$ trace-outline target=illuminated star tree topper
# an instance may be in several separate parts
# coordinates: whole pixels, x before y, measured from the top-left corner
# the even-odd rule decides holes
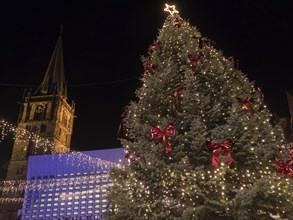
[[[166,8],[163,10],[169,12],[172,16],[176,13],[178,13],[180,12],[175,9],[175,5],[171,5],[165,4]]]

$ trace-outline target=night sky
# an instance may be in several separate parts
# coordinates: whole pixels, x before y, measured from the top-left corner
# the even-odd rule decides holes
[[[22,94],[25,88],[39,85],[44,75],[57,40],[60,25],[64,24],[63,45],[65,69],[65,76],[68,83],[68,98],[76,102],[76,116],[72,140],[72,149],[79,150],[88,150],[117,147],[121,146],[116,135],[123,107],[134,97],[134,90],[140,86],[139,76],[143,73],[143,66],[140,60],[142,55],[146,55],[149,45],[153,43],[168,14],[163,11],[165,2],[160,0],[123,0],[91,1],[87,3],[83,1],[58,1],[13,1],[0,4],[0,24],[1,32],[0,39],[0,118],[16,125]],[[268,0],[241,0],[237,1],[227,0],[218,1],[204,0],[180,0],[166,2],[170,4],[175,4],[182,18],[187,19],[205,36],[216,42],[216,48],[222,50],[227,57],[233,56],[235,60],[239,59],[239,67],[250,79],[263,88],[266,104],[281,117],[289,114],[286,100],[285,91],[293,89],[292,72],[293,58],[292,54],[293,46],[293,17],[292,8],[289,0],[276,1]],[[0,143],[0,164],[4,170],[12,150],[11,136]]]

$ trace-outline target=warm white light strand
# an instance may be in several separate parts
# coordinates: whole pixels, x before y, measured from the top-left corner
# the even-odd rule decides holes
[[[14,139],[20,141],[31,141],[35,143],[37,149],[42,149],[45,153],[49,150],[54,148],[54,143],[51,141],[45,138],[43,138],[34,133],[32,133],[22,128],[19,128],[9,123],[4,120],[0,120],[0,142],[10,133],[12,134]],[[95,167],[111,168],[115,166],[121,166],[121,164],[119,163],[109,161],[105,160],[82,153],[80,152],[72,151],[65,154],[46,154],[46,156],[52,156],[54,159],[54,155],[57,155],[60,160],[65,158],[69,165],[69,161],[72,162],[78,162],[79,165],[85,165]]]
[[[96,174],[84,176],[77,177],[59,178],[42,179],[32,180],[8,180],[0,181],[0,192],[5,195],[11,194],[14,193],[22,192],[25,190],[40,190],[48,188],[61,187],[62,185],[77,184],[81,184],[81,185],[86,183],[90,180],[92,180],[100,182],[99,185],[97,182],[94,188],[107,186],[111,184],[109,180],[109,175],[110,174],[106,173],[105,174],[101,173],[102,174]]]

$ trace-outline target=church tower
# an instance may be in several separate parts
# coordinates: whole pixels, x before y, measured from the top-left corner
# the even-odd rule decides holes
[[[36,91],[25,91],[21,105],[18,122],[18,128],[25,129],[30,132],[48,140],[53,143],[53,147],[49,148],[38,146],[38,143],[30,139],[23,137],[17,137],[14,143],[12,154],[7,173],[6,180],[21,180],[26,178],[28,156],[39,154],[63,153],[69,151],[73,125],[75,105],[73,101],[70,105],[67,101],[67,86],[65,81],[63,57],[62,38],[61,33],[60,33],[54,50],[44,77],[39,87]]]

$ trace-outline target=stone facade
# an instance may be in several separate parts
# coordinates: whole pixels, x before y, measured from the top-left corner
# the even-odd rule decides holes
[[[69,151],[74,119],[74,102],[70,105],[67,103],[66,98],[57,94],[41,96],[31,96],[29,92],[24,97],[20,113],[18,127],[26,130],[39,136],[47,139],[52,142],[55,146],[51,149],[37,147],[37,144],[27,139],[16,138],[14,145],[10,163],[8,168],[7,177],[8,180],[15,179],[13,180],[25,179],[27,168],[27,159],[29,155],[57,153],[64,153]]]

